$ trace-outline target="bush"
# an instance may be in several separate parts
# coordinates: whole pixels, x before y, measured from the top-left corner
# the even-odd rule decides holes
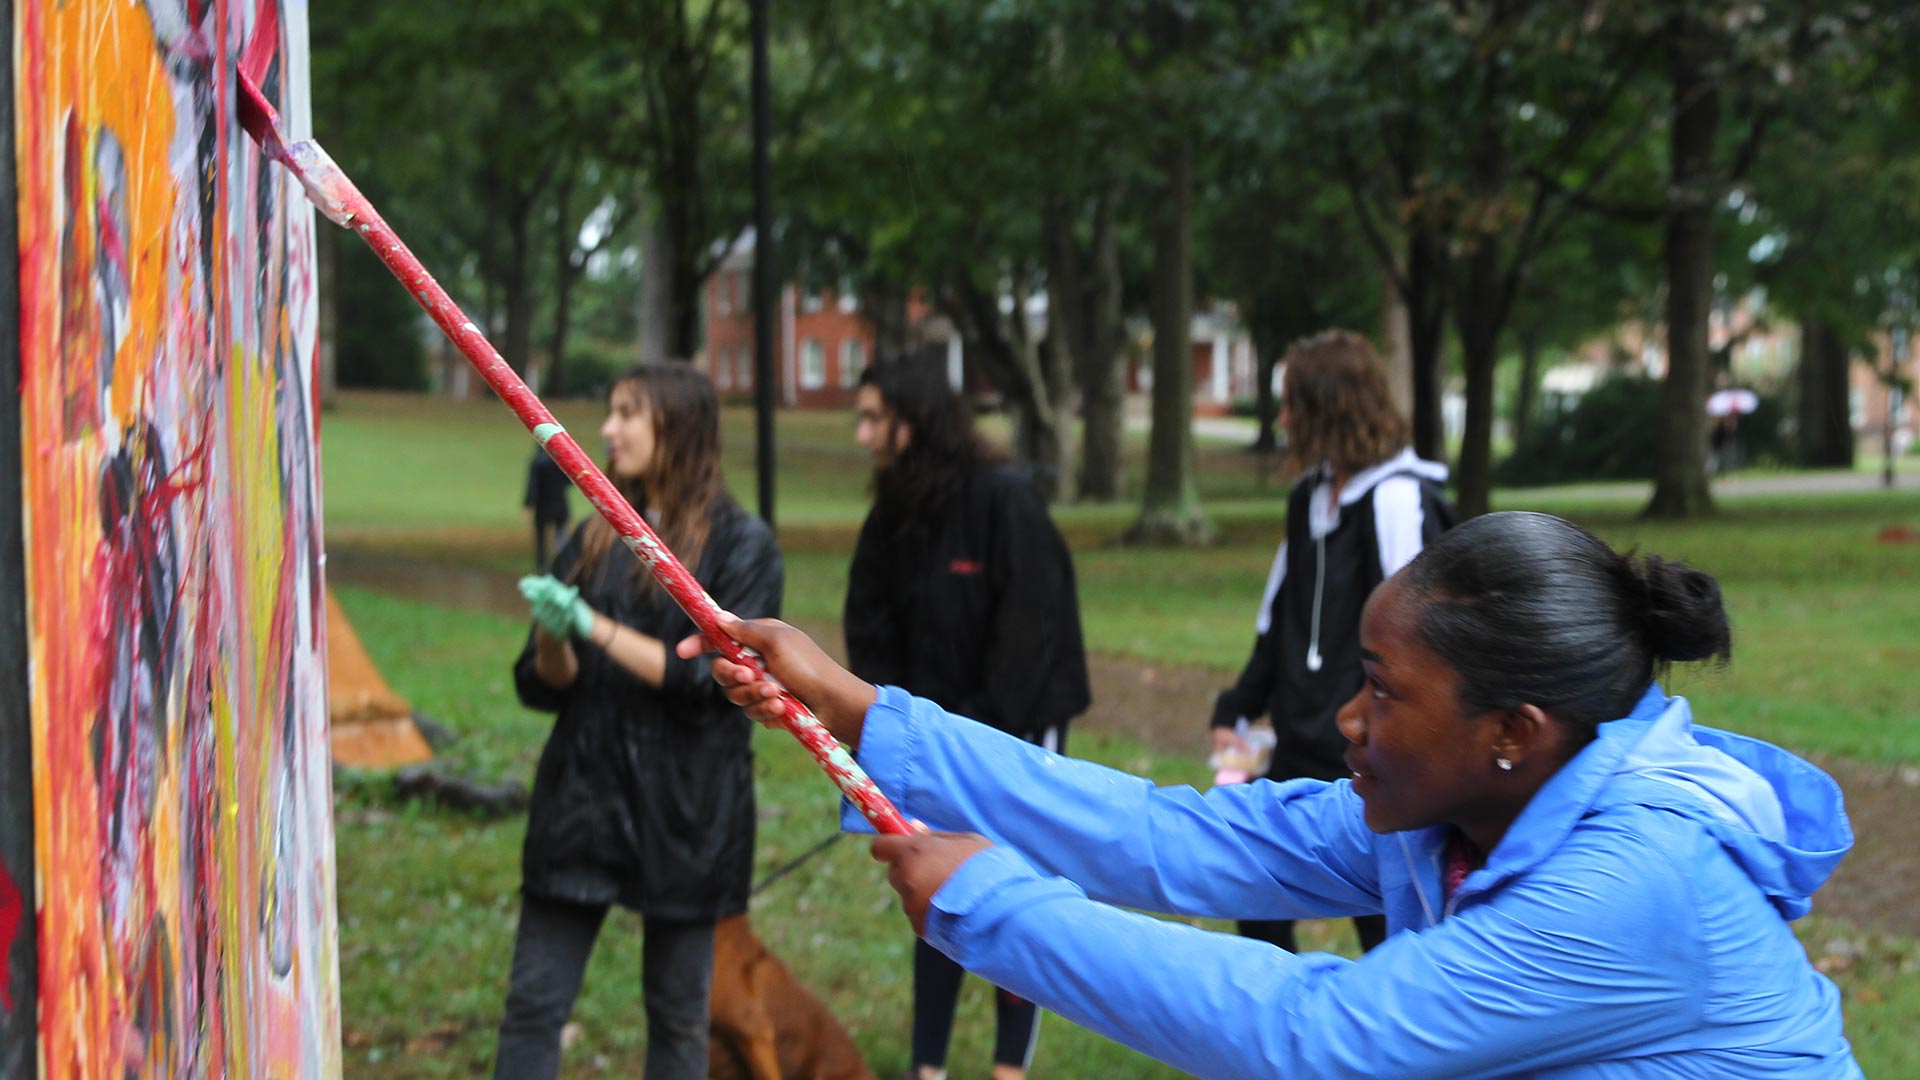
[[[1495,482],[1510,485],[1535,485],[1587,480],[1648,478],[1653,472],[1660,391],[1660,382],[1639,375],[1609,375],[1582,396],[1548,394],[1513,453],[1495,469]]]
[[[637,347],[630,341],[613,341],[586,335],[575,335],[569,341],[563,375],[564,386],[543,387],[543,392],[556,396],[580,397],[596,399],[603,397],[607,388],[618,374],[638,361]]]
[[[1534,417],[1525,438],[1517,443],[1513,453],[1494,470],[1495,483],[1518,486],[1599,480],[1652,478],[1655,461],[1661,390],[1660,381],[1638,375],[1622,374],[1608,376],[1583,395],[1548,395]],[[1785,404],[1778,395],[1761,394],[1757,410],[1739,419],[1733,466],[1778,465],[1786,461]]]

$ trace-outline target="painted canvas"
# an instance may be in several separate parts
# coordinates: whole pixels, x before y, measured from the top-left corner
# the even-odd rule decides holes
[[[310,1077],[339,1075],[339,1032],[315,374],[314,219],[298,188],[259,155],[234,118],[236,61],[250,45],[274,55],[263,88],[299,135],[308,125],[305,0],[67,0],[15,4],[15,119],[19,233],[22,502],[33,752],[39,1055],[44,1076]]]

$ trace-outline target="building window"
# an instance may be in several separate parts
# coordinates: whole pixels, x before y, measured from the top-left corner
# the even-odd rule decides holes
[[[864,342],[857,338],[848,338],[842,340],[840,352],[840,374],[842,387],[849,388],[855,387],[865,366],[865,353]]]
[[[736,381],[738,386],[743,389],[750,388],[754,385],[753,368],[753,355],[750,347],[742,346],[737,352],[735,358],[737,376]]]
[[[720,274],[717,278],[712,289],[714,296],[714,305],[716,313],[721,316],[730,315],[732,310],[732,283],[733,275],[727,274]]]
[[[713,375],[717,388],[724,390],[731,388],[732,380],[732,372],[727,351],[717,347],[712,353],[713,361]]]
[[[810,390],[819,389],[825,386],[826,380],[825,348],[817,339],[809,338],[802,341],[799,380],[801,388]]]

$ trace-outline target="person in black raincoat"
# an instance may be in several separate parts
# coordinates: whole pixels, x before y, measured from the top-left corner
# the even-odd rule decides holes
[[[515,686],[524,705],[559,713],[536,770],[523,856],[523,897],[494,1076],[518,1080],[555,1076],[561,1035],[604,916],[616,904],[644,917],[643,989],[648,1026],[647,1076],[652,1080],[695,1080],[706,1077],[714,925],[748,906],[755,823],[749,724],[712,682],[708,660],[682,661],[670,647],[694,625],[597,515],[572,532],[554,560],[551,575],[522,581],[536,623],[514,667]],[[734,503],[720,484],[718,402],[706,377],[683,363],[641,364],[615,381],[602,434],[609,446],[608,476],[723,608],[771,614],[780,610],[783,563],[769,526]]]
[[[857,439],[874,455],[875,503],[861,530],[851,566],[844,621],[850,669],[869,681],[892,684],[1051,750],[1063,751],[1067,721],[1087,708],[1091,699],[1071,556],[1040,495],[1018,468],[995,460],[976,440],[965,402],[951,389],[942,366],[918,360],[895,360],[864,371],[858,393]],[[913,1076],[942,1076],[963,970],[920,940],[915,949]],[[999,990],[993,1076],[1000,1080],[1023,1076],[1034,1050],[1038,1016],[1034,1004]]]
[[[537,572],[548,567],[549,551],[553,542],[564,530],[570,516],[567,492],[572,485],[565,473],[541,447],[536,447],[529,461],[523,493],[523,512],[532,526],[534,567]]]
[[[1359,631],[1361,614],[1374,589],[1412,559],[1454,520],[1440,487],[1447,478],[1446,466],[1419,458],[1408,446],[1408,425],[1393,402],[1383,364],[1364,337],[1336,329],[1293,343],[1285,355],[1281,423],[1288,432],[1291,463],[1303,472],[1289,496],[1285,535],[1270,571],[1256,622],[1256,640],[1238,681],[1217,696],[1210,723],[1215,752],[1251,752],[1236,730],[1238,722],[1268,716],[1277,740],[1266,778],[1333,780],[1349,775],[1344,756],[1349,743],[1337,728],[1335,716],[1364,683]],[[1280,920],[1242,920],[1241,933],[1295,951],[1294,923]],[[1369,915],[1354,918],[1361,949],[1371,949],[1386,937],[1384,917]]]

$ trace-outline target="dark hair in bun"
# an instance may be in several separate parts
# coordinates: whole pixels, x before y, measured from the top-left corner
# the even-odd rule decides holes
[[[1405,569],[1406,585],[1423,600],[1419,629],[1427,645],[1460,674],[1462,704],[1475,711],[1535,704],[1567,726],[1576,746],[1591,739],[1599,724],[1626,715],[1668,663],[1730,657],[1731,633],[1717,580],[1705,572],[1657,557],[1617,553],[1592,532],[1547,514],[1507,512],[1483,515],[1443,534]]]

